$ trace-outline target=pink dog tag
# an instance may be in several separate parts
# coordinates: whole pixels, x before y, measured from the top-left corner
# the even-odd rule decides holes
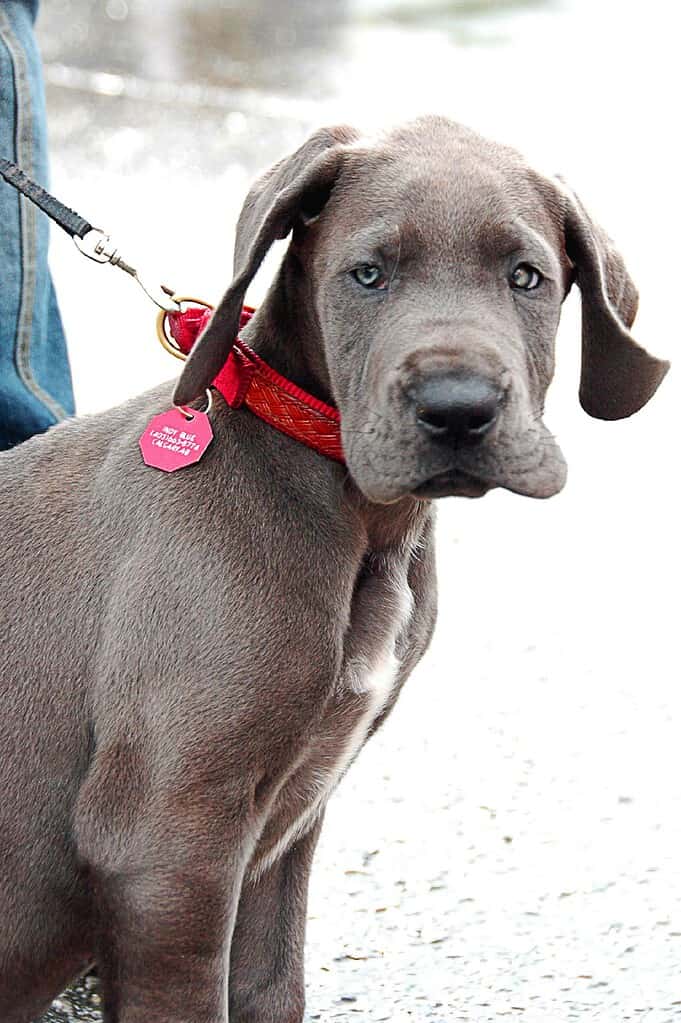
[[[158,468],[166,472],[171,472],[197,462],[201,458],[213,439],[213,432],[207,413],[187,408],[185,414],[178,408],[173,408],[152,418],[139,442],[143,459],[146,465]]]

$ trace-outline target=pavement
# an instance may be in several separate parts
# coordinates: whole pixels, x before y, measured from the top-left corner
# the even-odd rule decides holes
[[[577,406],[579,301],[570,296],[559,335],[558,366],[546,417],[567,454],[571,474],[565,493],[545,503],[494,492],[481,501],[448,500],[439,509],[441,608],[437,635],[388,723],[366,748],[331,802],[313,876],[308,934],[308,1021],[319,1020],[566,1023],[576,1021],[671,1023],[681,1018],[681,679],[678,636],[679,496],[675,426],[680,394],[674,370],[651,406],[628,422],[590,421]],[[423,112],[442,112],[523,150],[543,169],[562,172],[620,246],[643,295],[636,334],[655,353],[672,357],[678,336],[678,56],[671,4],[570,0],[513,2],[384,0],[299,3],[166,0],[52,0],[44,5],[39,33],[44,54],[55,192],[180,291],[214,300],[228,283],[234,223],[249,180],[319,124],[346,121],[372,128]],[[152,305],[123,274],[82,261],[65,237],[53,236],[52,262],[69,338],[80,411],[97,411],[174,374],[177,368],[154,341]],[[94,986],[54,1006],[45,1021],[99,1020],[98,992]],[[250,295],[256,304],[266,285],[276,252]]]

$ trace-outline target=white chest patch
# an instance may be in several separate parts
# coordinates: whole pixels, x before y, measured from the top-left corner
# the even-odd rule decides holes
[[[367,706],[351,733],[341,756],[334,766],[333,777],[338,778],[343,774],[362,746],[373,723],[385,706],[392,691],[400,664],[395,654],[393,641],[390,651],[386,651],[378,663],[370,669],[361,670],[355,665],[350,665],[348,675],[344,682],[348,689],[354,693],[365,695],[367,699]]]
[[[251,879],[255,880],[274,864],[292,844],[310,829],[326,804],[329,797],[363,745],[374,722],[387,703],[394,687],[400,664],[395,652],[397,638],[408,623],[413,610],[413,596],[405,581],[400,591],[392,627],[370,662],[360,657],[349,660],[339,681],[336,709],[340,706],[344,698],[362,696],[366,698],[364,708],[346,737],[341,751],[330,765],[322,757],[322,766],[317,762],[306,771],[302,769],[307,799],[305,809],[286,829],[274,846],[255,864],[251,872]]]

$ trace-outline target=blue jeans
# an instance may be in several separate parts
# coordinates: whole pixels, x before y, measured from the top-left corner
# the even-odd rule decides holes
[[[47,261],[49,219],[0,178],[0,449],[11,447],[73,413],[74,407],[70,370],[61,320]],[[32,28],[39,0],[0,0],[0,155],[19,164],[25,172],[42,184],[47,185],[47,144],[42,67]]]

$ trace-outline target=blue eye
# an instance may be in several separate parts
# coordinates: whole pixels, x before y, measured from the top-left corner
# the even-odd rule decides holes
[[[363,287],[374,289],[385,287],[386,281],[383,272],[378,266],[372,265],[363,265],[351,270],[353,276]]]
[[[543,275],[534,267],[527,263],[520,263],[514,270],[510,276],[509,281],[511,287],[517,290],[523,290],[528,291],[536,289],[543,281]]]

